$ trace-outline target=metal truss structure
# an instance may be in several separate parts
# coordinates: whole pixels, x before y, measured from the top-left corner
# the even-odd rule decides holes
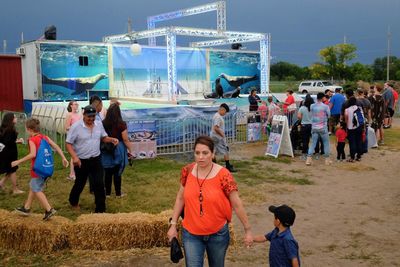
[[[175,11],[160,14],[147,17],[148,30],[156,29],[156,23],[158,22],[180,18],[182,17],[195,15],[215,11],[217,11],[217,30],[224,31],[226,30],[226,5],[225,1],[220,1],[208,4]],[[156,37],[149,37],[148,42],[149,46],[156,46]]]
[[[211,38],[217,38],[213,40],[190,43],[190,46],[195,48],[217,46],[236,43],[255,42],[260,42],[260,76],[261,94],[265,94],[269,93],[270,48],[270,34],[230,31],[226,31],[226,24],[225,1],[220,1],[214,3],[162,14],[154,16],[148,17],[148,24],[149,30],[109,36],[104,37],[102,41],[110,43],[131,41],[148,38],[151,46],[156,44],[155,37],[165,36],[167,47],[168,97],[169,101],[175,101],[178,94],[177,85],[176,52],[176,35]],[[208,12],[213,10],[217,10],[217,29],[205,29],[173,26],[160,28],[155,28],[155,22]]]

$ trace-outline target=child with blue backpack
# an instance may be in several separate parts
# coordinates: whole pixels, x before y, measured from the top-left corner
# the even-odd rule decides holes
[[[29,154],[22,158],[11,163],[13,167],[31,159],[31,168],[30,173],[31,177],[30,184],[30,189],[27,200],[23,206],[16,208],[16,211],[25,216],[30,215],[30,209],[35,196],[45,210],[45,214],[43,220],[47,220],[57,212],[49,203],[43,191],[43,187],[47,178],[52,175],[54,168],[51,147],[61,156],[63,166],[68,168],[69,162],[65,157],[60,147],[48,137],[40,133],[40,123],[38,119],[31,118],[26,121],[26,129],[29,135],[28,143],[29,145]]]

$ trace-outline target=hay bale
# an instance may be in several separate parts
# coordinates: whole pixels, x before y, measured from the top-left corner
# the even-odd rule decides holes
[[[49,253],[58,250],[68,248],[68,241],[67,230],[71,225],[70,220],[63,217],[57,216],[52,217],[50,221],[42,221],[43,215],[41,214],[32,214],[27,217],[22,216],[16,213],[3,210],[0,210],[0,248],[39,253]]]
[[[70,228],[69,239],[70,247],[74,249],[111,250],[120,250],[134,248],[141,248],[164,247],[168,247],[168,240],[166,234],[168,230],[168,218],[171,213],[164,212],[156,215],[137,212],[131,213],[105,214],[91,214],[79,216],[74,226]]]

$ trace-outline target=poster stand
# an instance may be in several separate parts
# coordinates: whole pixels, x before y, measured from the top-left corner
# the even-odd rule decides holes
[[[278,115],[274,115],[272,121],[271,127],[271,131],[268,139],[267,148],[265,155],[269,155],[277,158],[279,154],[290,155],[288,156],[294,157],[290,136],[289,130],[288,121],[286,116]]]

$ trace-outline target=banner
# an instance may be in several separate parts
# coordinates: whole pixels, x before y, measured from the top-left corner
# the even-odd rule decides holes
[[[156,126],[155,121],[137,121],[133,122],[128,122],[127,124],[128,138],[131,143],[130,151],[133,159],[137,159],[154,158],[156,157],[157,150],[156,141]]]
[[[288,122],[286,116],[274,115],[271,125],[271,130],[267,145],[266,155],[275,156],[273,157],[277,158],[279,154],[285,154],[294,157],[291,143],[290,138]]]

